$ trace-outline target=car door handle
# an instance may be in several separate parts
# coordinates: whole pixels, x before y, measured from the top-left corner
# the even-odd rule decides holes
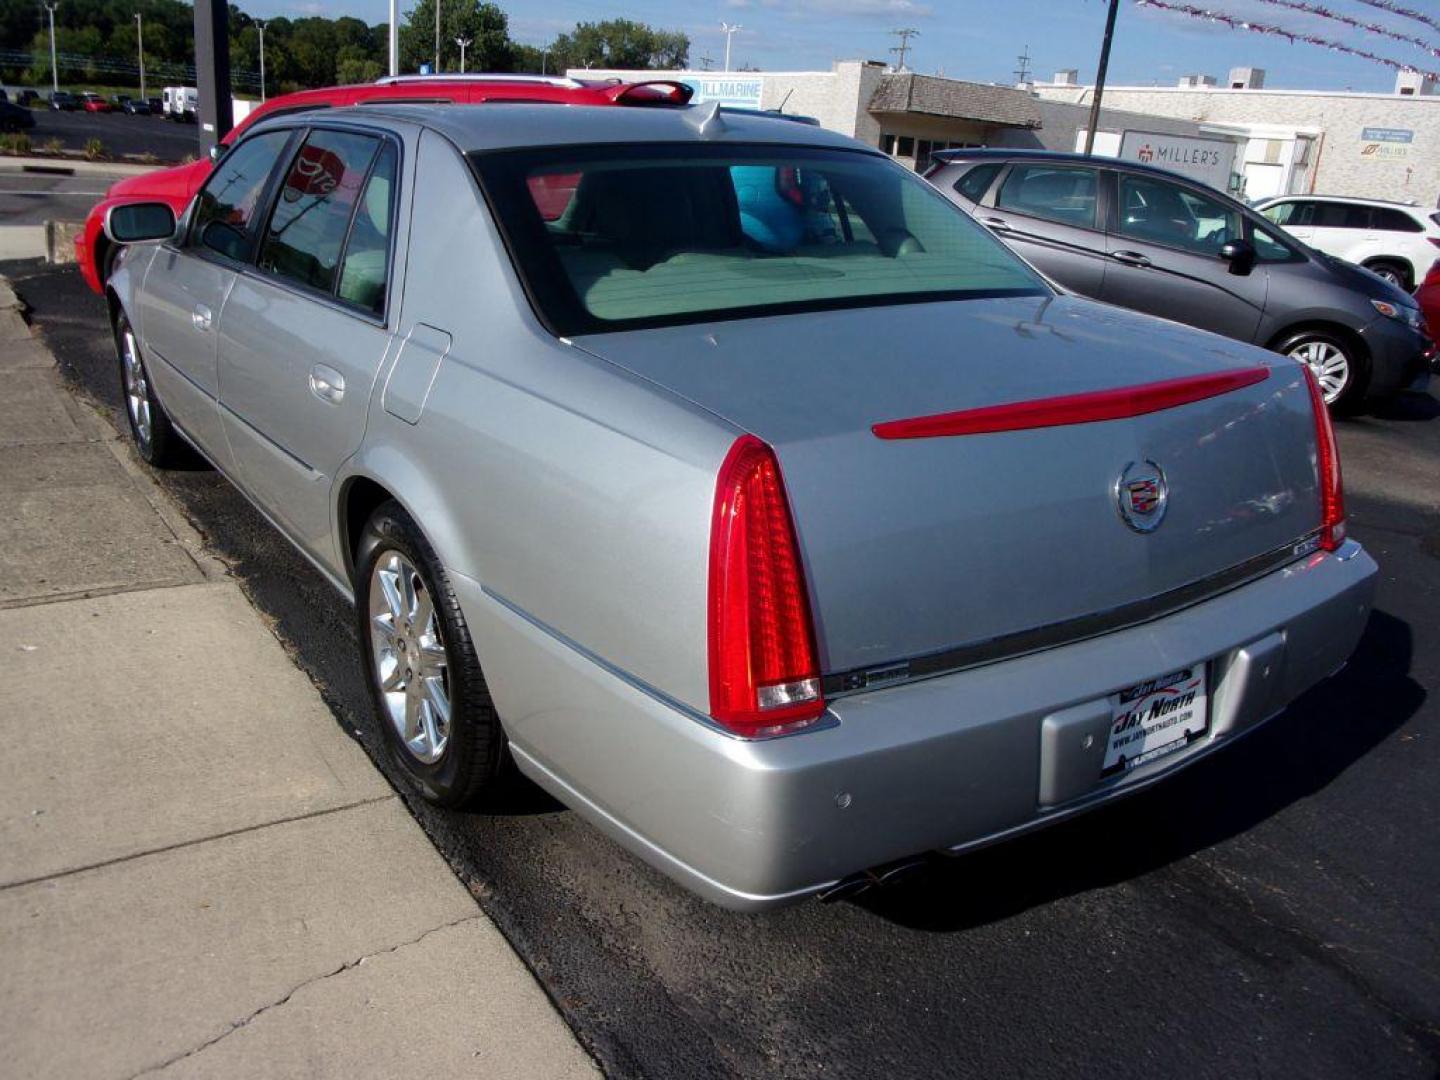
[[[204,305],[196,305],[192,313],[192,323],[196,329],[206,333],[211,327],[213,318],[211,309]]]
[[[1138,267],[1148,267],[1152,265],[1149,258],[1138,252],[1126,250],[1110,252],[1112,258],[1127,265]]]
[[[1011,231],[1011,227],[1005,219],[994,217],[987,217],[982,220],[986,225],[994,231],[1000,232]]]
[[[322,364],[315,364],[309,376],[309,388],[314,395],[321,400],[331,404],[337,404],[342,400],[345,389],[344,376],[334,369]]]

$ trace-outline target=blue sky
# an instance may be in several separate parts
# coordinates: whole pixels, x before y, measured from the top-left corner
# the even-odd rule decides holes
[[[859,57],[892,61],[893,29],[908,26],[919,30],[909,64],[914,70],[980,81],[1013,81],[1017,55],[1028,46],[1032,70],[1043,80],[1060,68],[1079,67],[1082,81],[1092,80],[1105,18],[1106,0],[816,0],[707,0],[678,4],[670,0],[499,0],[517,40],[540,44],[579,22],[622,16],[690,34],[692,67],[706,54],[719,63],[725,49],[721,20],[743,26],[733,40],[732,60],[770,70],[827,70],[832,60]],[[1173,85],[1180,74],[1204,72],[1222,79],[1233,65],[1266,68],[1268,87],[1389,91],[1395,82],[1393,69],[1322,48],[1206,22],[1122,1],[1111,65],[1111,84]],[[1289,10],[1272,0],[1188,0],[1192,5],[1322,37],[1430,70],[1440,70],[1440,59],[1419,47],[1346,26],[1333,20]],[[255,15],[351,14],[374,23],[387,18],[387,0],[255,0],[245,7]],[[1424,39],[1440,51],[1440,32],[1412,19],[1390,14],[1355,0],[1307,0],[1311,5]],[[1440,16],[1436,0],[1400,0],[1399,5]]]

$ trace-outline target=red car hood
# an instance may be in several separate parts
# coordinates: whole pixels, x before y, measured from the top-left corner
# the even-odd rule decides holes
[[[118,181],[111,186],[108,193],[110,197],[143,198],[155,198],[170,201],[187,202],[211,171],[211,162],[203,159],[191,163],[129,177]]]

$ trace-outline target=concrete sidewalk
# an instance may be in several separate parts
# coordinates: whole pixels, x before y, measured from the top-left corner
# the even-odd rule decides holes
[[[0,726],[0,1071],[10,1080],[29,1077],[236,1076],[248,1077],[592,1077],[596,1070],[535,981],[455,877],[358,746],[344,735],[316,692],[107,421],[66,393],[47,351],[32,337],[0,281],[0,368],[7,384],[0,415]]]

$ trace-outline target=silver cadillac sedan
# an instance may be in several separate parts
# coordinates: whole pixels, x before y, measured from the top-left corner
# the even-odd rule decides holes
[[[1062,294],[923,182],[872,148],[792,121],[706,109],[604,109],[515,104],[485,109],[381,105],[259,123],[229,151],[178,223],[161,203],[115,208],[105,227],[127,249],[108,285],[121,375],[137,451],[157,466],[195,449],[236,485],[356,607],[364,675],[395,760],[426,797],[450,807],[476,803],[511,764],[647,862],[718,904],[751,910],[850,887],[920,853],[955,853],[1042,826],[1151,784],[1239,738],[1346,663],[1368,616],[1377,566],[1347,534],[1335,440],[1317,386],[1302,364],[1226,339]]]

